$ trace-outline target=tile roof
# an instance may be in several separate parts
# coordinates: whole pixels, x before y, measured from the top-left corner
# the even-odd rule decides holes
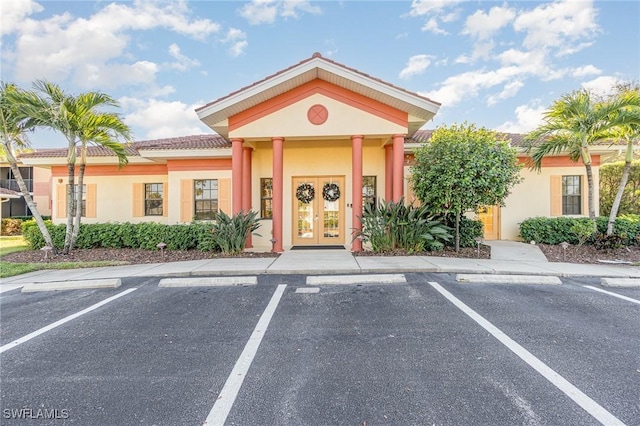
[[[131,157],[140,157],[140,150],[181,150],[231,148],[230,142],[218,135],[193,135],[191,136],[175,137],[134,142],[126,146],[127,155]],[[29,153],[21,154],[20,158],[58,158],[67,156],[67,148],[60,149],[44,149]],[[105,148],[97,146],[88,146],[87,151],[88,157],[114,157],[113,153],[109,150]]]
[[[502,136],[509,141],[511,146],[518,147],[527,147],[528,145],[524,138],[525,138],[525,134],[507,133],[503,133],[497,132],[498,136]],[[412,137],[406,139],[405,142],[416,143],[423,143],[429,140],[433,134],[433,130],[417,130]]]

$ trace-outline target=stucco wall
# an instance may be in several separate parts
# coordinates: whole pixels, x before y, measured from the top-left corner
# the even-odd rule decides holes
[[[519,240],[519,224],[525,219],[540,216],[551,216],[551,199],[550,188],[552,175],[577,175],[582,176],[582,216],[588,216],[588,196],[586,174],[584,166],[576,166],[574,167],[547,167],[538,172],[532,171],[525,168],[521,171],[521,175],[524,179],[522,183],[516,186],[506,200],[506,205],[501,210],[500,238],[504,240]],[[593,167],[594,182],[599,182],[599,167]],[[599,192],[597,184],[594,191],[596,203],[596,214],[598,214],[598,206]]]

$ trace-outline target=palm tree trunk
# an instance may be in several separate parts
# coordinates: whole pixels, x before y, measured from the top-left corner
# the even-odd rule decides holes
[[[86,166],[84,162],[81,162],[79,168],[78,179],[77,183],[78,187],[77,196],[75,200],[76,209],[75,214],[75,221],[73,229],[70,247],[72,249],[74,248],[79,233],[82,214],[82,210],[83,188],[83,181],[85,169]]]
[[[619,185],[618,190],[613,202],[610,213],[607,226],[607,235],[612,235],[615,221],[620,205],[628,179],[633,158],[633,142],[629,139],[625,159],[625,163],[622,176]]]
[[[52,248],[55,255],[56,249],[54,245],[48,229],[34,202],[17,165],[17,161],[11,152],[10,147],[4,144],[6,157],[10,165],[10,168],[17,182],[23,197],[36,222],[37,225],[45,241],[46,245]]]
[[[594,221],[596,220],[594,197],[594,186],[593,173],[591,164],[585,164],[586,174],[587,174],[588,192],[588,200],[589,218]]]
[[[65,240],[63,253],[68,255],[71,249],[71,244],[73,229],[73,208],[75,203],[74,198],[75,190],[75,164],[69,163],[68,166],[68,175],[67,198],[67,204],[66,208],[67,220],[66,227]]]

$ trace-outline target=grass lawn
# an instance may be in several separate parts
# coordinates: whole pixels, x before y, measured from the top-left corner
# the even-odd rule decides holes
[[[0,278],[3,278],[40,270],[51,269],[71,269],[95,267],[114,266],[126,264],[128,262],[106,261],[78,262],[62,262],[40,263],[23,263],[5,262],[0,260]],[[0,258],[5,255],[16,252],[30,249],[22,236],[0,236]]]

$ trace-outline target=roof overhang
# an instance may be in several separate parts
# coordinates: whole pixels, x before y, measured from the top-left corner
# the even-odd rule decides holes
[[[245,110],[289,91],[313,80],[319,79],[367,97],[407,113],[409,118],[409,134],[413,133],[434,117],[439,108],[440,104],[427,98],[392,85],[371,77],[365,74],[324,58],[317,53],[313,57],[294,66],[279,72],[256,83],[197,109],[196,112],[201,121],[222,136],[228,137],[228,118]]]

